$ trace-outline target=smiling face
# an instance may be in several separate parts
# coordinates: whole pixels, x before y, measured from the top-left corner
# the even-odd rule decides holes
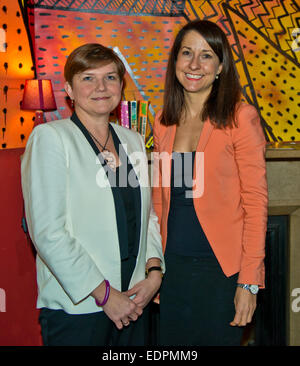
[[[108,119],[111,112],[116,108],[119,103],[121,98],[122,86],[123,84],[119,77],[116,63],[112,62],[111,63],[104,65],[75,74],[72,81],[72,87],[67,81],[65,84],[65,89],[71,99],[74,100],[75,110],[79,117],[88,116],[96,118],[103,117]]]
[[[192,93],[200,94],[204,97],[208,96],[211,91],[214,80],[215,82],[216,75],[220,73],[222,69],[222,65],[220,62],[218,57],[203,37],[197,32],[192,30],[187,32],[183,39],[177,56],[176,67],[176,76],[179,82],[183,87],[185,95]]]

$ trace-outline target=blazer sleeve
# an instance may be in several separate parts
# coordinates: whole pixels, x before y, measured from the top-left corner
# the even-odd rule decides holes
[[[161,262],[161,266],[164,273],[165,271],[165,265],[164,258],[162,250],[162,244],[161,240],[160,229],[157,216],[154,210],[152,205],[151,204],[150,212],[148,228],[147,239],[147,244],[146,261],[151,258],[159,258]]]
[[[240,181],[241,201],[244,213],[241,266],[238,281],[239,283],[256,284],[263,288],[265,276],[264,260],[265,254],[265,239],[267,227],[267,215],[268,196],[266,174],[265,152],[266,142],[260,122],[259,116],[255,108],[249,105],[243,105],[237,113],[237,117],[238,127],[232,131],[235,156]]]
[[[153,207],[153,203],[150,195],[149,217],[147,235],[146,263],[150,258],[159,258],[161,262],[161,266],[164,273],[165,271],[165,267],[164,258],[162,250],[162,245],[161,241],[160,228],[158,221],[158,218],[155,212]],[[147,162],[146,150],[145,149],[145,145],[141,136],[139,134],[141,142],[142,150],[145,156]],[[149,180],[147,180],[149,185]],[[148,170],[148,165],[147,169]]]
[[[152,192],[153,206],[158,218],[158,222],[161,226],[162,210],[162,194],[161,173],[159,163],[160,159],[159,158],[160,150],[159,135],[160,117],[161,113],[159,111],[156,115],[153,128],[153,139],[154,145],[153,156],[153,160],[152,162],[153,166],[152,173],[153,171],[152,184]]]
[[[61,136],[48,124],[35,127],[27,143],[21,166],[22,187],[27,221],[30,235],[38,254],[59,282],[74,304],[78,303],[89,295],[104,279],[100,271],[79,241],[66,229],[67,215],[67,196],[69,178],[68,173],[68,159]]]

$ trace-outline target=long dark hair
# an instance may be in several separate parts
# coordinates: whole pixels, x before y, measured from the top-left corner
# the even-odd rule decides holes
[[[215,80],[210,94],[205,103],[200,117],[203,121],[209,118],[212,123],[218,128],[223,128],[229,126],[233,126],[235,123],[234,117],[237,103],[240,101],[241,93],[241,88],[238,75],[235,68],[234,61],[229,43],[225,34],[216,24],[206,20],[195,20],[188,23],[181,29],[177,35],[170,53],[166,75],[164,98],[164,103],[161,118],[161,123],[166,126],[170,125],[179,124],[180,118],[185,107],[184,93],[182,85],[178,81],[176,75],[176,64],[177,58],[183,39],[187,32],[192,31],[198,32],[206,41],[218,57],[222,66],[222,70],[218,79]]]

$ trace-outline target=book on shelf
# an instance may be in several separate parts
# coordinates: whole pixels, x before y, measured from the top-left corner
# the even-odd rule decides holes
[[[120,125],[127,128],[130,128],[129,121],[129,107],[128,109],[129,102],[127,101],[121,101],[118,108],[119,122]]]
[[[148,102],[146,101],[140,101],[139,104],[139,131],[145,142],[146,134],[147,124],[148,106]]]
[[[146,136],[148,129],[148,111],[149,101],[135,101],[137,100],[129,101],[124,100],[120,102],[117,110],[118,122],[121,126],[131,129],[140,133],[146,143]]]
[[[129,102],[130,108],[130,115],[131,129],[138,131],[138,126],[137,105],[137,101],[131,101]]]

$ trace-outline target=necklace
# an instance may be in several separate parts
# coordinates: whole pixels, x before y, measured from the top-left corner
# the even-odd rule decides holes
[[[97,139],[91,132],[87,130],[88,132],[95,142],[97,142],[102,149],[101,153],[102,152],[106,151],[110,152],[109,151],[106,147],[107,144],[110,136],[110,129],[108,129],[108,134],[104,145],[101,144]]]
[[[113,153],[109,151],[106,147],[107,144],[110,136],[110,128],[108,131],[108,134],[104,145],[103,146],[94,135],[88,130],[87,131],[92,138],[102,149],[101,153],[106,164],[113,170],[115,170],[116,164],[116,159]]]

